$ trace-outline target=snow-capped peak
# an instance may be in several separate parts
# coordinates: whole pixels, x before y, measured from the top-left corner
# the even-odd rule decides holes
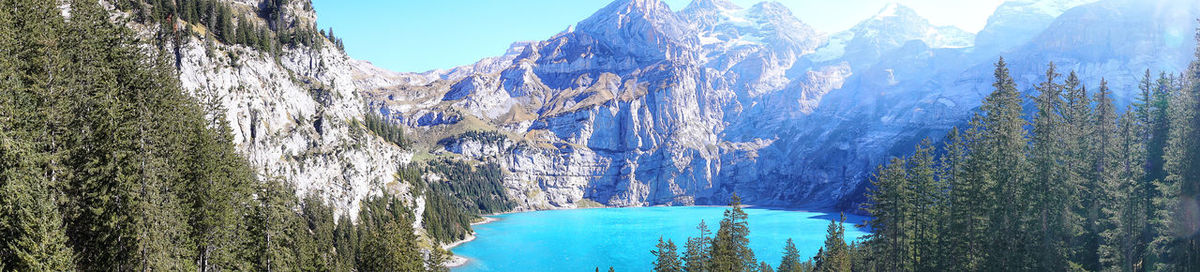
[[[871,18],[877,20],[881,20],[890,17],[919,17],[914,10],[908,7],[895,2],[890,2],[883,7],[876,15]]]
[[[739,10],[743,8],[733,3],[728,0],[694,0],[683,10],[712,10],[716,11],[735,10]]]
[[[1004,3],[1004,5],[1017,6],[1023,7],[1021,11],[1030,12],[1037,12],[1054,17],[1060,15],[1068,9],[1081,5],[1099,1],[1097,0],[1011,0]]]
[[[655,24],[660,24],[662,20],[672,21],[675,19],[669,6],[659,0],[616,0],[579,23],[577,27],[581,29],[600,29],[607,28],[612,29],[623,28],[633,21],[648,21]]]
[[[678,41],[688,31],[686,27],[668,5],[658,0],[616,0],[576,25],[576,30],[590,34],[600,38],[612,41],[624,40],[634,37],[648,38],[656,40],[663,40]]]

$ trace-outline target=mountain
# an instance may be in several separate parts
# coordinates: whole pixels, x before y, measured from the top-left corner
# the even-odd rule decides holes
[[[229,124],[235,145],[264,178],[284,180],[293,183],[299,195],[318,194],[338,211],[356,217],[361,199],[387,191],[413,202],[420,202],[420,198],[412,195],[404,183],[394,184],[397,166],[409,162],[413,154],[366,131],[359,125],[364,117],[366,103],[355,84],[351,68],[356,62],[335,46],[301,46],[281,48],[277,53],[242,45],[189,37],[182,40],[176,52],[180,83],[184,89],[211,108],[209,114],[219,116]],[[306,26],[316,21],[316,13],[306,1],[290,1],[282,10],[281,25]],[[253,10],[259,7],[259,1],[227,1],[234,10]],[[202,26],[180,22],[180,27],[200,33]],[[139,33],[149,40],[153,39],[152,27],[146,27]]]
[[[524,209],[572,207],[593,201],[614,206],[720,204],[735,191],[748,203],[777,206],[827,208],[858,197],[874,166],[890,156],[907,152],[923,137],[938,139],[951,127],[961,125],[990,90],[990,66],[1003,52],[1024,90],[1030,90],[1049,60],[1063,68],[1080,70],[1088,84],[1096,84],[1104,74],[1122,99],[1132,92],[1133,76],[1147,69],[1181,72],[1194,44],[1187,34],[1194,24],[1184,19],[1200,17],[1193,2],[1166,0],[1139,6],[1136,1],[1013,1],[1001,5],[978,36],[956,28],[933,25],[910,8],[893,3],[847,31],[829,34],[818,33],[777,2],[764,2],[745,8],[724,0],[697,0],[677,12],[656,0],[618,0],[567,30],[543,41],[524,43],[520,54],[505,54],[507,68],[491,59],[482,61],[495,69],[411,83],[372,79],[414,77],[407,73],[371,76],[372,66],[358,62],[356,84],[365,89],[372,108],[421,135],[418,153],[499,163],[508,173],[506,187]],[[504,139],[486,143],[459,136],[469,131],[496,131]]]
[[[856,65],[877,62],[880,56],[888,51],[898,49],[907,42],[916,40],[923,42],[928,46],[936,48],[958,48],[971,46],[972,34],[952,26],[934,26],[910,8],[899,4],[892,3],[887,5],[872,17],[856,25],[849,30],[837,36],[846,44],[840,49],[835,51],[845,52],[838,57],[849,60]],[[834,44],[830,46],[840,46],[840,44]]]
[[[1046,28],[1060,15],[1068,9],[1084,4],[1095,2],[1097,0],[1015,0],[1003,2],[988,19],[987,25],[977,35],[975,41],[977,51],[984,55],[991,55],[1012,49],[1029,41]]]
[[[1037,35],[1028,43],[1013,50],[1027,53],[1013,56],[1012,61],[1027,63],[1039,60],[1043,62],[1052,61],[1061,68],[1076,70],[1085,81],[1095,84],[1104,76],[1115,89],[1127,91],[1114,93],[1114,98],[1123,104],[1129,103],[1145,70],[1172,72],[1180,72],[1192,58],[1195,46],[1196,21],[1200,16],[1200,3],[1189,1],[1140,1],[1116,0],[1098,2],[1068,10],[1051,23],[1047,30]],[[1088,43],[1071,42],[1079,40],[1096,41]],[[1030,71],[1030,67],[1019,71]]]
[[[504,54],[466,66],[416,73],[391,72],[345,55],[340,39],[315,29],[316,14],[309,1],[248,0],[73,2],[68,4],[25,0],[0,3],[21,11],[1,21],[11,33],[0,46],[15,50],[11,83],[7,127],[17,128],[4,148],[13,204],[17,226],[34,226],[35,232],[10,234],[56,244],[74,240],[59,255],[64,268],[75,254],[80,266],[119,267],[273,267],[277,258],[317,259],[331,252],[383,249],[381,256],[403,256],[417,270],[423,255],[434,256],[444,252],[423,248],[468,238],[472,221],[482,214],[521,210],[608,206],[723,204],[735,192],[748,204],[799,208],[855,210],[875,166],[891,156],[906,154],[923,138],[937,139],[975,113],[982,98],[992,90],[992,63],[1002,55],[1022,94],[1030,95],[1051,60],[1062,70],[1075,70],[1089,86],[1107,79],[1119,104],[1129,104],[1139,76],[1147,69],[1172,73],[1184,70],[1190,57],[1200,5],[1192,0],[1072,0],[1014,1],[1001,6],[978,35],[930,23],[910,8],[892,4],[844,32],[819,33],[778,2],[762,2],[746,8],[725,0],[697,0],[677,13],[659,0],[617,0],[571,27],[544,40],[515,42]],[[376,262],[360,255],[337,263],[362,265]],[[348,244],[343,235],[357,231],[364,242]],[[135,253],[137,247],[173,250]]]

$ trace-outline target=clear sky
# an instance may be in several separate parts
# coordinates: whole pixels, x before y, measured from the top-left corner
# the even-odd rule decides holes
[[[482,58],[502,54],[513,41],[543,40],[563,30],[608,4],[610,0],[312,0],[319,16],[318,25],[324,29],[333,28],[336,35],[345,41],[346,50],[353,58],[367,60],[387,69],[403,72],[419,72],[470,64]],[[936,25],[953,25],[974,33],[984,26],[988,17],[1003,0],[779,0],[801,20],[822,32],[829,33],[845,30],[876,13],[889,2],[897,2],[912,8]],[[684,8],[692,0],[662,0],[676,10]],[[762,0],[731,0],[745,8]]]

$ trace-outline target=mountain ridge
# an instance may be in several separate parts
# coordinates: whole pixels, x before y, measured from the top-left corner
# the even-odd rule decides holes
[[[898,4],[846,31],[832,34],[817,33],[780,5],[764,2],[745,8],[720,0],[697,0],[675,14],[659,1],[621,1],[616,1],[577,25],[544,41],[529,43],[508,67],[422,85],[371,86],[380,93],[371,97],[372,107],[436,141],[470,130],[495,130],[509,137],[498,149],[508,153],[478,156],[485,143],[467,143],[462,146],[425,145],[421,151],[500,163],[511,175],[506,182],[511,195],[525,195],[523,209],[569,208],[586,199],[614,206],[716,204],[736,190],[749,204],[819,208],[833,207],[858,192],[879,158],[908,151],[922,137],[938,138],[951,127],[962,123],[988,88],[979,72],[1003,52],[1015,50],[954,28],[934,26],[910,9]],[[987,35],[1037,36],[1047,30],[1034,27],[1003,28],[1002,14],[994,16]],[[1024,61],[1015,67],[1025,74],[1046,64]],[[386,93],[425,94],[419,99],[388,99]],[[1088,1],[1058,1],[1047,5],[1055,7],[1084,4]],[[1158,68],[1179,70],[1183,64],[1165,61]],[[1098,81],[1099,70],[1086,73],[1088,82]],[[1135,70],[1136,64],[1107,69]],[[1117,87],[1129,79],[1109,80]],[[1030,86],[1030,79],[1021,79],[1021,86]],[[1045,28],[1055,32],[1056,26],[1047,23]]]

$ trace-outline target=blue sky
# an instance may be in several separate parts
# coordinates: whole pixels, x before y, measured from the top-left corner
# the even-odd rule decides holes
[[[312,0],[319,16],[318,25],[324,29],[333,28],[336,35],[345,41],[346,50],[353,58],[367,60],[387,69],[403,72],[419,72],[470,64],[482,58],[502,54],[512,42],[526,40],[543,40],[563,30],[608,4],[610,0],[326,0]],[[912,8],[935,24],[957,26],[971,32],[977,31],[983,27],[987,18],[1003,0],[779,0],[800,19],[820,31],[828,33],[844,30],[877,12],[888,3],[897,2]],[[678,11],[692,0],[662,0]],[[762,0],[731,0],[745,8]]]

